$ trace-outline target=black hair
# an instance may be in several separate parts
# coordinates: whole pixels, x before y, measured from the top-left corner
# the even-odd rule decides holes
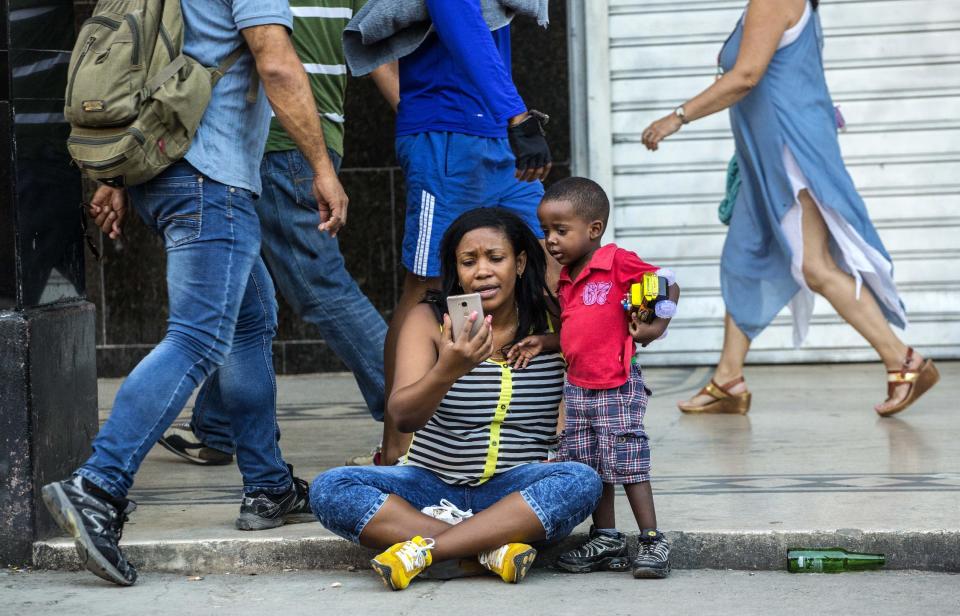
[[[458,277],[456,251],[463,237],[471,231],[482,228],[492,228],[501,231],[510,243],[516,256],[526,253],[526,265],[522,276],[517,279],[515,291],[518,308],[518,327],[514,340],[506,346],[511,346],[528,335],[546,333],[550,328],[547,311],[555,313],[556,300],[546,284],[546,261],[543,249],[536,237],[524,221],[514,214],[500,207],[483,207],[467,211],[456,219],[445,232],[440,244],[441,288],[427,293],[424,301],[431,305],[439,320],[447,310],[446,297],[464,293]]]
[[[819,4],[819,0],[811,0],[811,2],[813,10],[817,10]]]
[[[566,201],[571,203],[577,216],[585,221],[602,220],[606,226],[609,215],[610,206],[608,197],[600,185],[592,180],[582,177],[569,177],[553,184],[546,189],[542,201]]]

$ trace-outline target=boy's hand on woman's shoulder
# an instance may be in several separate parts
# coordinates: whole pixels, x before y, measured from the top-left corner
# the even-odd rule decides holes
[[[507,355],[507,363],[512,365],[513,369],[517,370],[526,368],[531,360],[543,351],[543,342],[540,336],[532,335],[521,340],[510,348]]]
[[[507,363],[512,365],[513,369],[518,370],[526,368],[531,360],[544,351],[553,352],[559,350],[559,335],[554,333],[549,334],[535,335],[528,336],[512,346],[507,355]]]

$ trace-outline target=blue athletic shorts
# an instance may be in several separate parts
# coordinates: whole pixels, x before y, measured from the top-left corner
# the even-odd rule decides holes
[[[446,132],[425,132],[413,135],[400,136],[396,140],[397,155],[405,176],[407,188],[405,224],[402,252],[402,263],[411,272],[420,277],[436,277],[440,275],[439,246],[444,233],[456,218],[470,209],[495,206],[504,207],[522,218],[538,238],[544,237],[535,211],[545,191],[540,182],[521,182],[515,178],[515,158],[506,138],[489,138]]]

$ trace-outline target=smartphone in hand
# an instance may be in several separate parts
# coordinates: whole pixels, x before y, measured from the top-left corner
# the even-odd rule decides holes
[[[470,333],[471,338],[479,332],[484,320],[481,295],[478,293],[456,295],[447,297],[447,305],[452,324],[452,330],[451,332],[454,342],[462,331],[472,312],[476,312],[477,316]]]

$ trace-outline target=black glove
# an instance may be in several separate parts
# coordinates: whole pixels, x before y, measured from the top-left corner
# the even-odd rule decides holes
[[[527,118],[518,124],[508,128],[508,134],[510,145],[516,159],[516,169],[522,170],[542,168],[552,161],[549,147],[545,137],[545,131],[543,127],[549,122],[549,116],[536,110],[530,110]]]

